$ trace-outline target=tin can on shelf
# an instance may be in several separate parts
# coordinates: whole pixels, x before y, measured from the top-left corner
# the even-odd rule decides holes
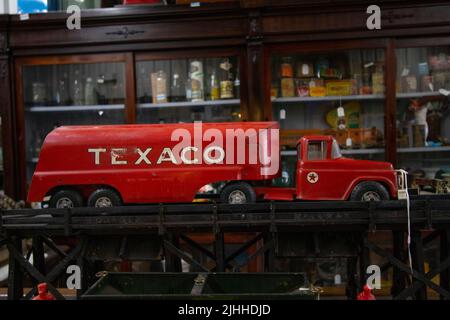
[[[295,95],[294,79],[292,78],[285,78],[281,79],[281,91],[282,97],[294,97]]]
[[[234,97],[233,92],[233,82],[230,80],[225,80],[220,82],[220,98],[223,99],[231,99]]]
[[[293,78],[293,69],[291,61],[292,60],[290,57],[286,57],[282,59],[284,60],[283,61],[281,65],[281,77],[284,78]]]
[[[309,80],[307,79],[297,79],[296,82],[296,86],[297,96],[302,97],[306,97],[310,95],[309,86]]]
[[[191,78],[192,94],[192,102],[197,102],[204,101],[204,82],[203,65],[201,61],[193,61],[191,62],[190,71]]]

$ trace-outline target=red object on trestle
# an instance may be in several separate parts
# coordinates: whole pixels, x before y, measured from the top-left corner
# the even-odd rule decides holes
[[[364,287],[362,292],[358,294],[357,300],[376,300],[375,296],[371,293],[372,289],[366,284]]]
[[[37,287],[38,291],[38,295],[32,298],[34,299],[31,300],[55,300],[54,296],[49,293],[48,292],[48,287],[46,283],[40,283]]]

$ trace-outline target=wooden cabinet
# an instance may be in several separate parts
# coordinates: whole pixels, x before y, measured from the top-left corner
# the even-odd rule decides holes
[[[284,162],[289,168],[296,138],[306,133],[326,133],[335,135],[348,156],[367,159],[388,160],[398,166],[422,170],[430,177],[446,174],[449,143],[448,118],[439,88],[450,89],[444,64],[450,53],[450,5],[443,1],[380,1],[382,25],[381,30],[367,30],[366,25],[368,1],[314,1],[241,1],[207,4],[194,8],[188,6],[128,7],[82,11],[82,30],[67,30],[66,25],[67,14],[61,12],[33,15],[27,20],[20,20],[20,16],[0,16],[0,93],[2,124],[2,143],[6,193],[16,198],[24,198],[43,138],[55,126],[65,124],[159,123],[196,121],[232,121],[277,120],[281,124]],[[428,136],[424,131],[410,107],[414,99],[429,102]],[[232,84],[231,94],[220,96],[221,80]],[[186,88],[193,79],[197,84],[194,100]],[[192,69],[201,68],[202,77],[192,76]],[[435,85],[430,91],[427,81]]]

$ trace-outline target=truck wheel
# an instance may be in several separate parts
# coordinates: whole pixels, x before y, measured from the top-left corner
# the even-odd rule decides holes
[[[256,196],[255,192],[251,186],[247,183],[234,183],[225,187],[221,192],[220,199],[222,203],[235,204],[239,204],[252,203],[256,201]]]
[[[119,195],[114,190],[108,189],[96,189],[90,196],[87,203],[89,207],[108,207],[121,206],[122,202],[122,201]]]
[[[49,206],[51,208],[67,208],[82,207],[83,205],[83,198],[80,193],[74,190],[60,190],[50,197]]]
[[[352,192],[350,200],[355,201],[376,201],[389,200],[389,194],[385,187],[381,184],[377,182],[371,181],[366,181],[368,182],[363,182],[357,185]]]

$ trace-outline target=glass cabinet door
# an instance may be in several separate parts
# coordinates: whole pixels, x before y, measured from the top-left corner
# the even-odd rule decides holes
[[[384,73],[385,59],[384,49],[355,50],[306,53],[283,53],[272,55],[270,62],[271,72],[271,86],[272,118],[280,123],[280,140],[283,150],[283,168],[290,168],[295,167],[296,155],[295,147],[298,140],[304,135],[331,135],[335,137],[341,148],[344,156],[363,159],[384,160],[385,156],[384,122],[385,110],[385,98]],[[295,183],[288,178],[295,176],[282,170],[285,178],[280,179],[280,185],[288,186]]]
[[[29,182],[34,171],[43,141],[48,133],[58,126],[67,125],[120,124],[125,122],[125,64],[120,62],[106,62],[102,63],[34,65],[26,65],[22,66],[23,82],[23,100],[25,111],[25,145],[27,182]]]
[[[401,48],[396,50],[397,66],[397,81],[396,85],[397,97],[397,154],[399,166],[409,171],[417,184],[420,179],[435,179],[450,180],[450,113],[449,106],[450,74],[450,46],[444,47]]]
[[[136,61],[137,119],[137,123],[175,123],[199,121],[212,122],[241,121],[240,104],[240,83],[239,62],[236,56],[215,58],[197,58],[162,60],[152,60]]]

